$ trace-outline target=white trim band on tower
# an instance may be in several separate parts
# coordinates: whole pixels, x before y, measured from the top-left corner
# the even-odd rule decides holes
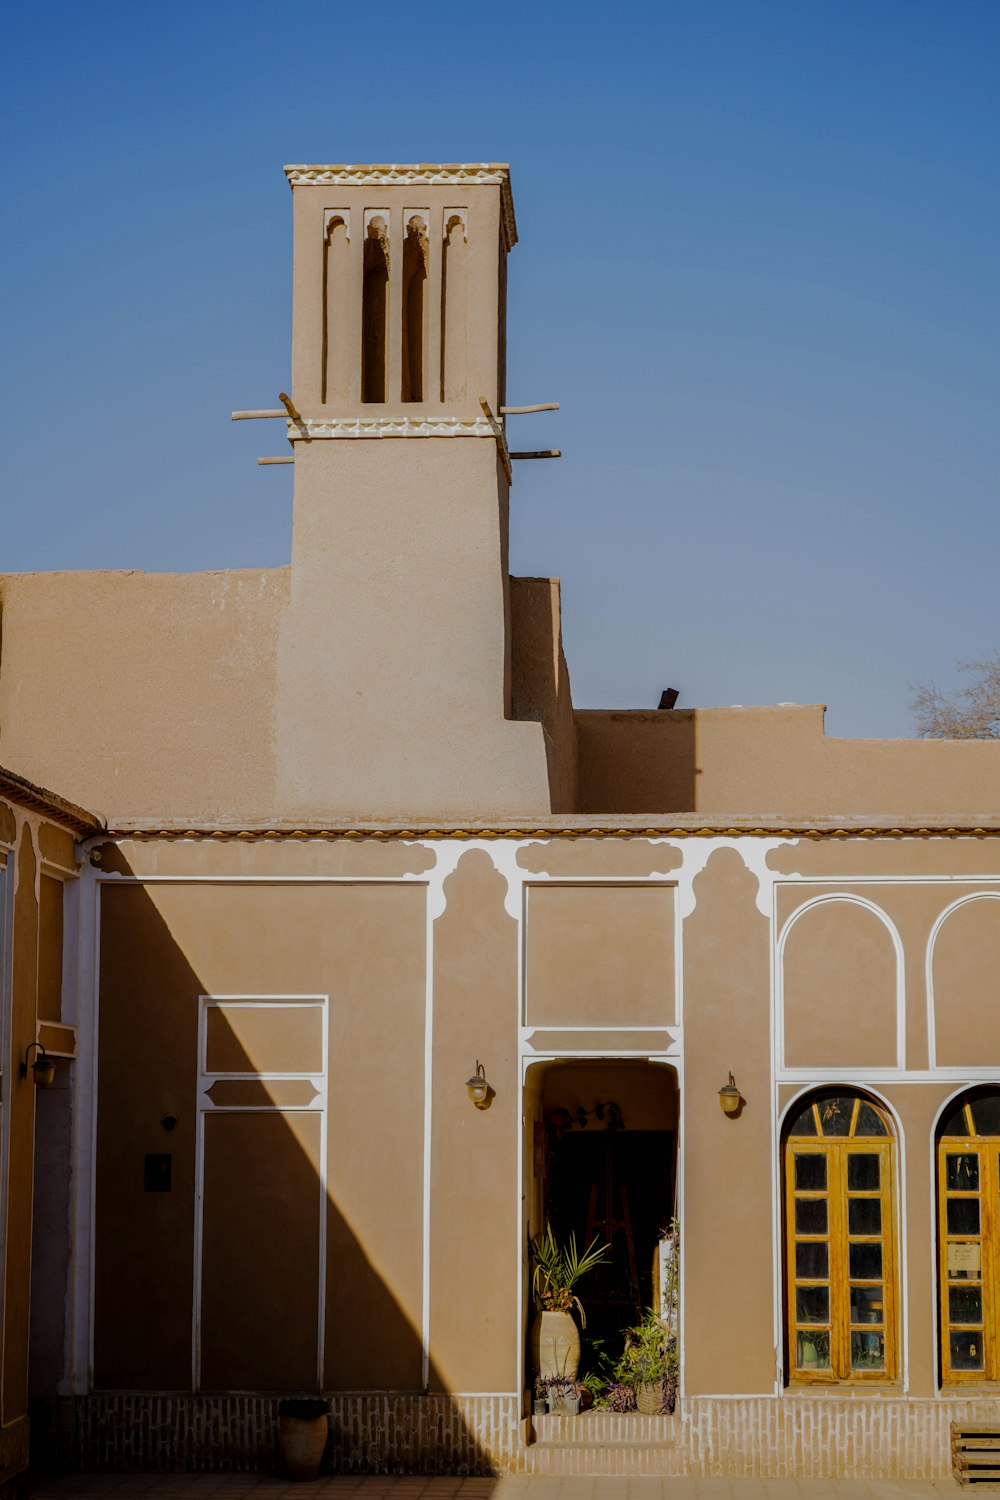
[[[430,419],[347,417],[343,418],[303,419],[296,423],[288,421],[288,441],[339,438],[389,438],[466,437],[495,439],[496,432],[487,419],[434,418]]]

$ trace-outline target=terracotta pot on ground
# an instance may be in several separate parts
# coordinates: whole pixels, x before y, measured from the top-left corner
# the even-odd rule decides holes
[[[580,1354],[580,1336],[574,1317],[569,1312],[541,1310],[537,1313],[531,1327],[529,1344],[532,1360],[536,1372],[544,1379],[562,1379],[574,1381],[578,1373]]]
[[[329,1433],[328,1402],[318,1399],[288,1399],[279,1403],[278,1441],[283,1462],[291,1479],[303,1481],[313,1480],[318,1477]]]

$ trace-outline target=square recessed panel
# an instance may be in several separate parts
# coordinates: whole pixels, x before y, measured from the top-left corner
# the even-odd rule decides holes
[[[207,1005],[206,1073],[321,1073],[323,1068],[322,1045],[322,1008],[318,1005],[304,1005],[291,999],[277,1002],[218,1002]]]
[[[675,1023],[674,966],[675,892],[671,885],[568,885],[554,883],[527,887],[525,1022],[528,1026],[623,1027],[667,1026]]]

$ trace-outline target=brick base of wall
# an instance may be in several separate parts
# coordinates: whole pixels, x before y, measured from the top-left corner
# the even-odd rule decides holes
[[[0,1429],[0,1497],[12,1496],[19,1492],[29,1462],[30,1420],[25,1417],[10,1425]]]
[[[267,1396],[197,1396],[178,1394],[101,1393],[75,1399],[75,1456],[78,1467],[87,1470],[275,1472],[281,1469],[277,1442],[279,1398]],[[472,1397],[340,1394],[331,1397],[331,1438],[324,1466],[332,1472],[490,1474],[514,1467],[519,1446],[518,1398],[501,1396]]]
[[[516,1396],[471,1397],[341,1394],[331,1397],[331,1438],[324,1467],[340,1473],[448,1473],[651,1474],[749,1477],[934,1479],[951,1474],[950,1423],[1000,1425],[1000,1400],[912,1399],[874,1396],[691,1398],[682,1402],[674,1419],[645,1419],[619,1418],[601,1411],[574,1418],[520,1421]],[[75,1399],[75,1460],[81,1469],[158,1471],[278,1472],[277,1397],[106,1393]]]

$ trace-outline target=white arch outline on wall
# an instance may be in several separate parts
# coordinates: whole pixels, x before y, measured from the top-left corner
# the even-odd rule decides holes
[[[1000,900],[1000,891],[974,891],[955,899],[939,914],[932,927],[928,940],[925,961],[925,973],[927,1004],[928,1067],[931,1072],[937,1068],[936,1022],[933,965],[934,952],[939,933],[948,917],[960,907],[981,900]]]
[[[899,1298],[897,1325],[900,1353],[900,1375],[904,1395],[909,1389],[908,1346],[908,1286],[906,1240],[907,1231],[906,1206],[906,1151],[905,1134],[896,1108],[881,1090],[866,1083],[857,1086],[842,1078],[803,1084],[779,1112],[777,1118],[777,1137],[778,1147],[777,1180],[781,1188],[777,1196],[774,1229],[774,1265],[775,1347],[778,1352],[777,1389],[779,1394],[785,1387],[784,1338],[787,1328],[784,1265],[783,1212],[785,1182],[785,1125],[793,1108],[808,1096],[832,1090],[875,1099],[892,1121],[897,1150],[897,1165],[893,1182],[893,1208],[896,1220],[895,1253]]]
[[[883,909],[866,898],[850,893],[833,892],[823,894],[806,901],[791,914],[781,931],[776,945],[776,972],[775,977],[776,1007],[777,1054],[782,1071],[788,1067],[785,1052],[785,1021],[784,962],[787,939],[793,927],[806,912],[823,904],[842,903],[856,905],[871,912],[881,922],[891,937],[896,957],[896,1067],[901,1073],[906,1069],[905,963],[902,941],[894,922]],[[842,1080],[850,1071],[850,1067],[839,1070]]]

